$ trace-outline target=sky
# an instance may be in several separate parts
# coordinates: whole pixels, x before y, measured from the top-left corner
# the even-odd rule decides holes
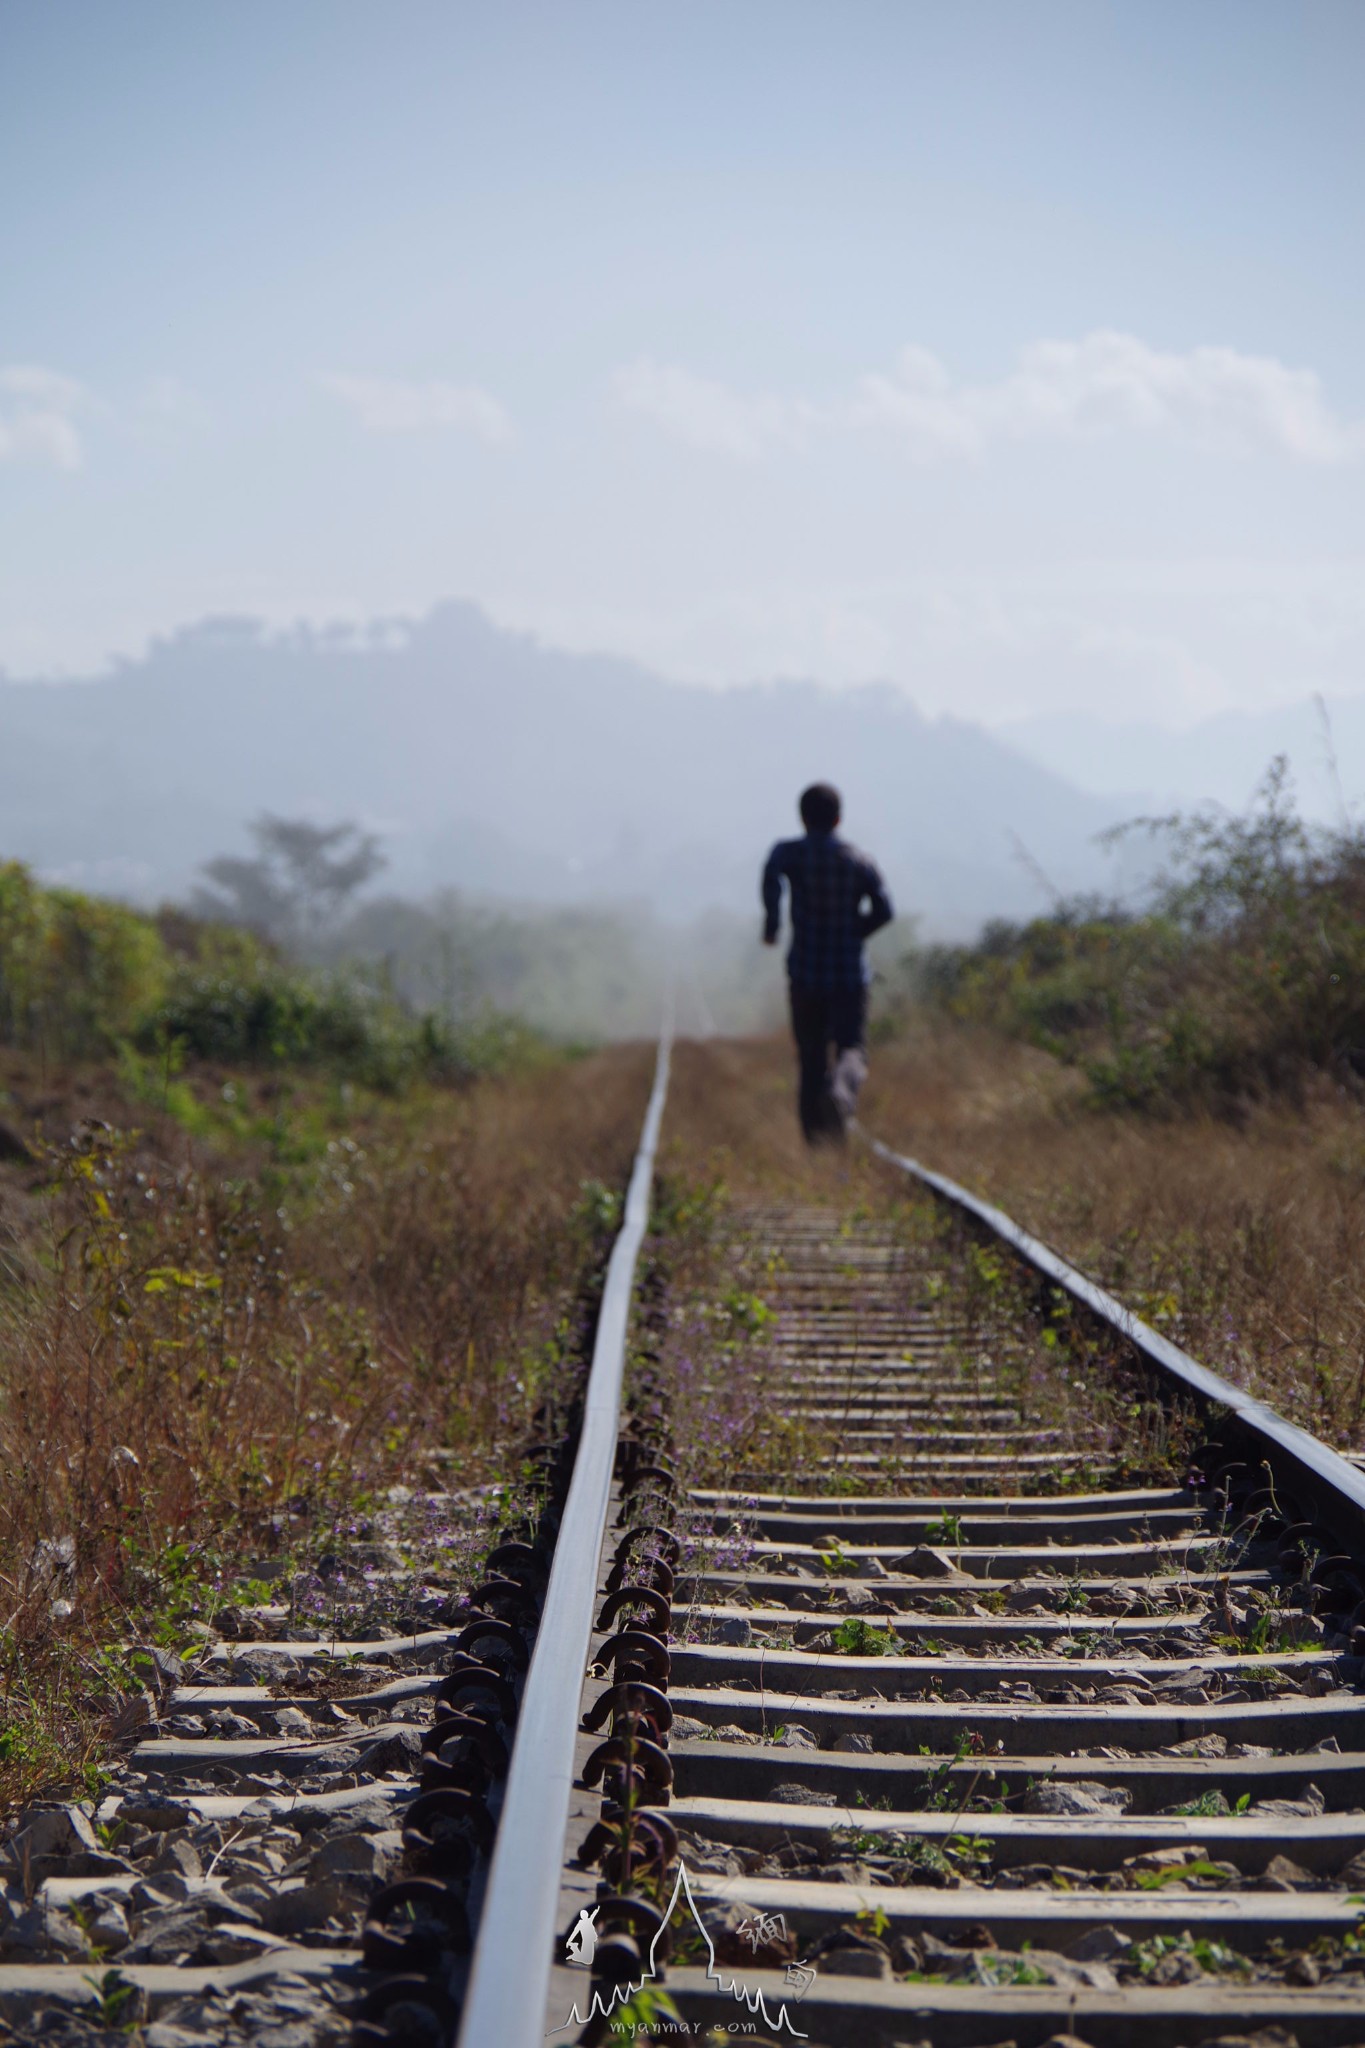
[[[773,675],[894,682],[926,710],[1001,724],[1061,710],[1184,726],[1209,713],[1365,689],[1365,7],[1357,0],[828,0],[552,0],[289,1],[0,0],[0,668],[15,677],[91,672],[204,615],[247,614],[275,623],[409,617],[456,597],[559,645],[629,654],[669,674],[719,685]]]

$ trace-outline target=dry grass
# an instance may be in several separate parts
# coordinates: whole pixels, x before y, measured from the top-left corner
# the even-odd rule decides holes
[[[862,1118],[868,1129],[989,1198],[1104,1283],[1195,1356],[1344,1450],[1365,1449],[1365,1110],[1327,1084],[1304,1109],[1263,1108],[1237,1126],[1207,1117],[1160,1120],[1083,1109],[1074,1073],[1037,1051],[966,1027],[920,1024],[895,1042],[874,1047]],[[904,1184],[852,1147],[846,1155],[807,1154],[795,1127],[793,1055],[785,1039],[681,1047],[662,1157],[678,1173],[719,1178],[736,1194],[803,1199],[851,1212],[882,1213],[903,1194]]]
[[[628,1047],[569,1065],[387,1103],[265,1093],[196,1139],[173,1104],[130,1104],[109,1072],[56,1083],[33,1070],[5,1069],[5,1121],[28,1137],[39,1120],[55,1153],[0,1169],[0,1584],[1,1799],[78,1772],[105,1740],[99,1714],[131,1681],[118,1641],[177,1638],[261,1558],[306,1558],[396,1482],[425,1482],[431,1448],[447,1448],[451,1489],[468,1493],[508,1478],[520,1427],[557,1367],[556,1332],[606,1208],[581,1196],[585,1179],[621,1186],[636,1142],[653,1054]],[[875,1048],[864,1118],[870,1128],[995,1199],[1210,1363],[1341,1445],[1360,1445],[1365,1394],[1365,1115],[1326,1092],[1302,1115],[1265,1111],[1239,1127],[1081,1113],[1067,1072],[1021,1047],[947,1028]],[[722,1182],[733,1204],[785,1199],[878,1215],[905,1203],[905,1184],[858,1152],[810,1156],[796,1131],[792,1051],[778,1039],[680,1046],[660,1161],[666,1186],[687,1192]],[[697,1230],[694,1278],[726,1287],[724,1251]],[[91,1125],[70,1144],[74,1114],[143,1131],[133,1139]]]
[[[1020,1418],[1055,1456],[1046,1468],[1020,1466],[1007,1484],[1025,1492],[1168,1477],[1184,1439],[1115,1357],[1099,1329],[1049,1308],[1045,1321],[1023,1272],[979,1243],[943,1206],[857,1145],[811,1153],[796,1130],[791,1051],[781,1040],[697,1043],[681,1046],[661,1157],[674,1201],[709,1189],[705,1232],[670,1231],[667,1209],[661,1220],[673,1285],[664,1357],[672,1379],[675,1420],[691,1483],[728,1488],[802,1491],[818,1472],[825,1491],[958,1492],[971,1489],[959,1470],[936,1475],[931,1449],[936,1435],[963,1427],[953,1411],[923,1413],[908,1445],[889,1444],[880,1460],[853,1468],[843,1461],[856,1444],[837,1415],[819,1421],[787,1412],[784,1359],[767,1348],[763,1309],[782,1284],[772,1269],[767,1210],[788,1204],[829,1213],[832,1236],[868,1223],[888,1225],[903,1257],[897,1283],[907,1309],[931,1307],[955,1334],[942,1359],[973,1394],[990,1388],[1017,1405]],[[937,1077],[926,1076],[926,1095],[934,1100]],[[977,1110],[988,1121],[994,1110],[980,1101]]]
[[[1072,1075],[1042,1054],[966,1030],[926,1028],[875,1053],[864,1119],[877,1134],[985,1195],[1106,1285],[1201,1360],[1343,1449],[1365,1447],[1365,1115],[1355,1101],[1326,1085],[1304,1108],[1263,1107],[1237,1126],[1203,1116],[1161,1120],[1081,1110]]]
[[[651,1067],[647,1049],[627,1049],[391,1104],[296,1100],[273,1139],[207,1147],[154,1108],[121,1106],[142,1134],[121,1137],[107,1121],[121,1110],[109,1075],[48,1098],[34,1166],[7,1168],[0,1288],[0,1581],[4,1707],[0,1736],[0,1799],[76,1770],[99,1749],[99,1712],[131,1679],[119,1642],[183,1639],[261,1559],[305,1560],[399,1483],[431,1483],[430,1452],[447,1449],[446,1485],[464,1493],[514,1477],[515,1448],[562,1352],[562,1321],[611,1211],[583,1182],[622,1187],[637,1138]],[[105,1114],[70,1131],[70,1099]],[[23,1107],[24,1075],[9,1074],[10,1117]]]

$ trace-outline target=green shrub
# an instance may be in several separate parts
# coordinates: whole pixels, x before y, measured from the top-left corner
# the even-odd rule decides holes
[[[45,1048],[56,1057],[81,1057],[104,1049],[133,1030],[139,1018],[162,997],[170,961],[152,922],[127,907],[60,889],[44,889],[17,863],[0,864],[0,1038],[10,1044]]]
[[[527,1052],[534,1035],[512,1020],[487,1015],[459,1027],[435,1012],[411,1010],[387,989],[355,973],[320,974],[295,968],[251,934],[182,917],[156,919],[115,903],[42,887],[19,864],[0,865],[0,1042],[67,1060],[108,1056],[122,1047],[224,1065],[325,1067],[384,1090],[398,1089],[420,1076],[454,1082]]]
[[[1142,912],[1093,901],[1076,903],[1022,926],[993,923],[973,947],[933,948],[910,963],[920,997],[959,1019],[984,1022],[1036,1044],[1081,1067],[1097,1102],[1156,1110],[1199,1102],[1224,1111],[1249,1098],[1295,1090],[1311,1072],[1328,1072],[1353,1085],[1365,1072],[1365,836],[1356,830],[1316,831],[1297,818],[1288,797],[1283,762],[1276,762],[1245,818],[1206,814],[1140,821],[1124,830],[1144,833],[1164,851],[1166,864]]]

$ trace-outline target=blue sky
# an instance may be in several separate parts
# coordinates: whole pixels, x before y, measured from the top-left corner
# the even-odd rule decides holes
[[[0,0],[0,664],[13,675],[86,670],[205,613],[362,620],[472,597],[503,622],[717,683],[776,673],[893,678],[922,704],[996,722],[1070,707],[1170,721],[1365,683],[1365,176],[1365,6],[1244,0],[937,0],[937,4],[413,4]]]

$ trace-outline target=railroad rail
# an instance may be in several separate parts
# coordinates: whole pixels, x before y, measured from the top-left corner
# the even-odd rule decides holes
[[[890,1228],[790,1210],[748,1218],[769,1270],[767,1344],[781,1359],[786,1414],[839,1423],[839,1467],[777,1494],[680,1487],[647,1365],[643,1403],[622,1429],[613,1499],[593,1560],[601,1611],[577,1706],[577,1776],[565,1831],[559,1801],[506,1853],[508,1871],[563,1848],[557,1912],[533,1923],[508,1888],[485,1928],[460,2042],[603,2041],[632,2028],[838,2043],[1039,2044],[1058,2037],[1169,2048],[1280,2029],[1304,2048],[1365,2041],[1365,1952],[1358,1935],[1365,1878],[1365,1725],[1357,1692],[1365,1483],[1354,1467],[1190,1359],[1048,1250],[960,1188],[877,1145],[882,1162],[967,1217],[1101,1328],[1199,1428],[1199,1469],[1180,1485],[1036,1489],[1058,1460],[979,1358],[965,1375],[950,1311],[908,1303],[905,1247]],[[894,1655],[841,1654],[836,1633],[851,1619],[894,1641]],[[889,1446],[908,1484],[897,1493],[855,1490],[859,1471],[885,1472]],[[1283,1616],[1282,1639],[1249,1656],[1235,1631]],[[694,1555],[699,1516],[717,1553]],[[641,1995],[665,1991],[676,2019]],[[559,1673],[562,1711],[575,1679]]]
[[[150,1727],[93,1816],[67,1805],[38,1811],[12,1849],[0,1943],[0,2019],[16,2037],[86,2043],[144,2024],[148,2048],[203,2042],[309,2048],[346,2040],[485,2048],[736,2036],[766,2042],[1196,2048],[1219,2041],[1342,2048],[1365,2042],[1365,1722],[1359,1688],[1365,1621],[1365,1474],[1198,1364],[988,1204],[874,1140],[881,1170],[956,1220],[951,1240],[811,1206],[753,1206],[738,1219],[763,1281],[761,1349],[782,1426],[805,1451],[781,1486],[738,1468],[724,1486],[690,1481],[665,1353],[674,1310],[665,1278],[638,1270],[670,1068],[666,1038],[578,1389],[527,1450],[540,1507],[495,1549],[459,1611],[429,1586],[402,1630],[330,1639],[290,1604],[263,1598],[240,1637],[211,1641],[191,1674],[161,1659]],[[1031,1406],[1013,1329],[973,1320],[951,1278],[977,1244],[1011,1259],[1035,1298],[1034,1338],[1064,1311],[1095,1334],[1099,1369],[1139,1388],[1189,1445],[1176,1480],[1110,1479],[1082,1397],[1064,1427]],[[724,1350],[705,1369],[720,1382],[740,1369]]]

